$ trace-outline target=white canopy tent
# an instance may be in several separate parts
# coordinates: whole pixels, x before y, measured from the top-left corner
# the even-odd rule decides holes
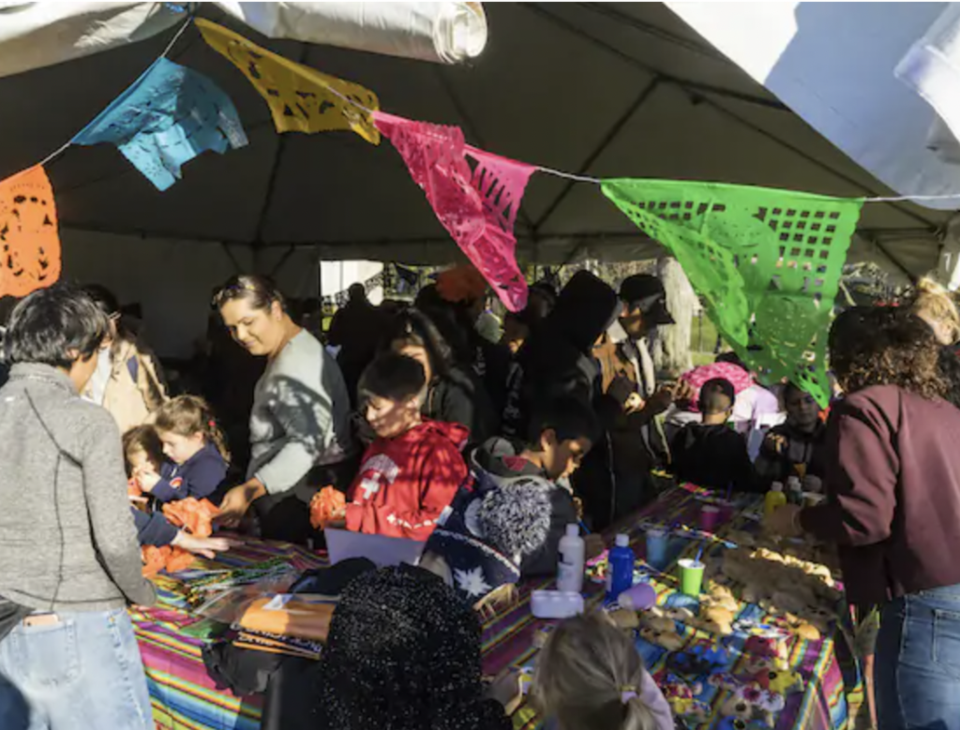
[[[891,192],[812,129],[661,4],[498,4],[486,6],[490,37],[483,55],[466,65],[449,66],[294,42],[267,40],[233,21],[212,2],[199,11],[286,56],[376,91],[385,110],[411,118],[462,126],[470,143],[508,157],[591,176],[667,177],[764,185],[846,196],[883,195]],[[451,262],[459,255],[388,141],[375,148],[350,133],[277,135],[266,105],[238,71],[206,45],[193,27],[176,44],[169,58],[207,74],[233,98],[250,139],[248,147],[222,155],[204,154],[184,167],[184,179],[161,194],[111,146],[73,147],[47,167],[56,192],[67,278],[101,282],[115,289],[122,300],[142,302],[152,341],[162,354],[183,355],[205,328],[210,289],[238,269],[274,273],[295,296],[315,295],[317,259],[366,259],[415,263]],[[0,79],[0,95],[7,111],[0,120],[0,175],[11,174],[40,160],[79,130],[149,65],[175,32],[171,29],[155,37],[98,54]],[[623,260],[643,258],[658,250],[592,186],[537,173],[530,183],[517,224],[520,258],[558,264],[582,256]],[[936,266],[948,213],[897,203],[866,205],[852,256],[877,260],[892,271],[916,276]]]

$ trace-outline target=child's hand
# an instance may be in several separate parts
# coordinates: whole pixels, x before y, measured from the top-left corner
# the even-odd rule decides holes
[[[786,447],[786,439],[783,435],[773,434],[767,434],[764,444],[765,448],[779,455],[783,453]]]
[[[226,538],[212,537],[202,538],[191,535],[182,530],[179,531],[172,544],[188,551],[192,553],[200,555],[209,559],[213,559],[217,552],[223,552],[228,550],[241,544],[239,541]]]
[[[492,683],[487,686],[485,693],[488,699],[493,699],[500,703],[508,716],[513,714],[521,704],[523,697],[520,672],[514,669],[507,669],[498,676]]]
[[[146,469],[141,469],[135,477],[142,491],[150,493],[160,480],[160,476],[154,471]]]

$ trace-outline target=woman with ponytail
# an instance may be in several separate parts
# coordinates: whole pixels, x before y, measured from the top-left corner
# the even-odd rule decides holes
[[[189,497],[214,499],[218,488],[226,477],[230,457],[222,431],[217,426],[209,405],[200,397],[184,395],[167,402],[156,412],[155,427],[166,458],[158,474],[149,464],[138,468],[133,474],[142,490],[151,494],[158,501],[164,503]]]
[[[533,701],[541,713],[551,721],[551,730],[673,730],[674,722],[669,706],[659,689],[645,668],[630,636],[619,629],[602,613],[591,613],[566,620],[552,632],[538,658],[532,693]]]

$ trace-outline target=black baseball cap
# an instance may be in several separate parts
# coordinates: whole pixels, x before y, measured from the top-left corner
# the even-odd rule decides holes
[[[675,324],[675,320],[666,308],[666,294],[662,283],[657,277],[646,274],[638,274],[629,277],[623,281],[620,288],[619,297],[632,309],[639,308],[651,326]]]

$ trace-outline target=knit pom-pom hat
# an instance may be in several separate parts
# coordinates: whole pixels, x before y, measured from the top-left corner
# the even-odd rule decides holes
[[[482,497],[477,513],[477,524],[485,542],[504,554],[518,560],[536,552],[546,540],[550,529],[551,507],[548,489],[540,478],[515,479],[508,485],[490,491]]]

